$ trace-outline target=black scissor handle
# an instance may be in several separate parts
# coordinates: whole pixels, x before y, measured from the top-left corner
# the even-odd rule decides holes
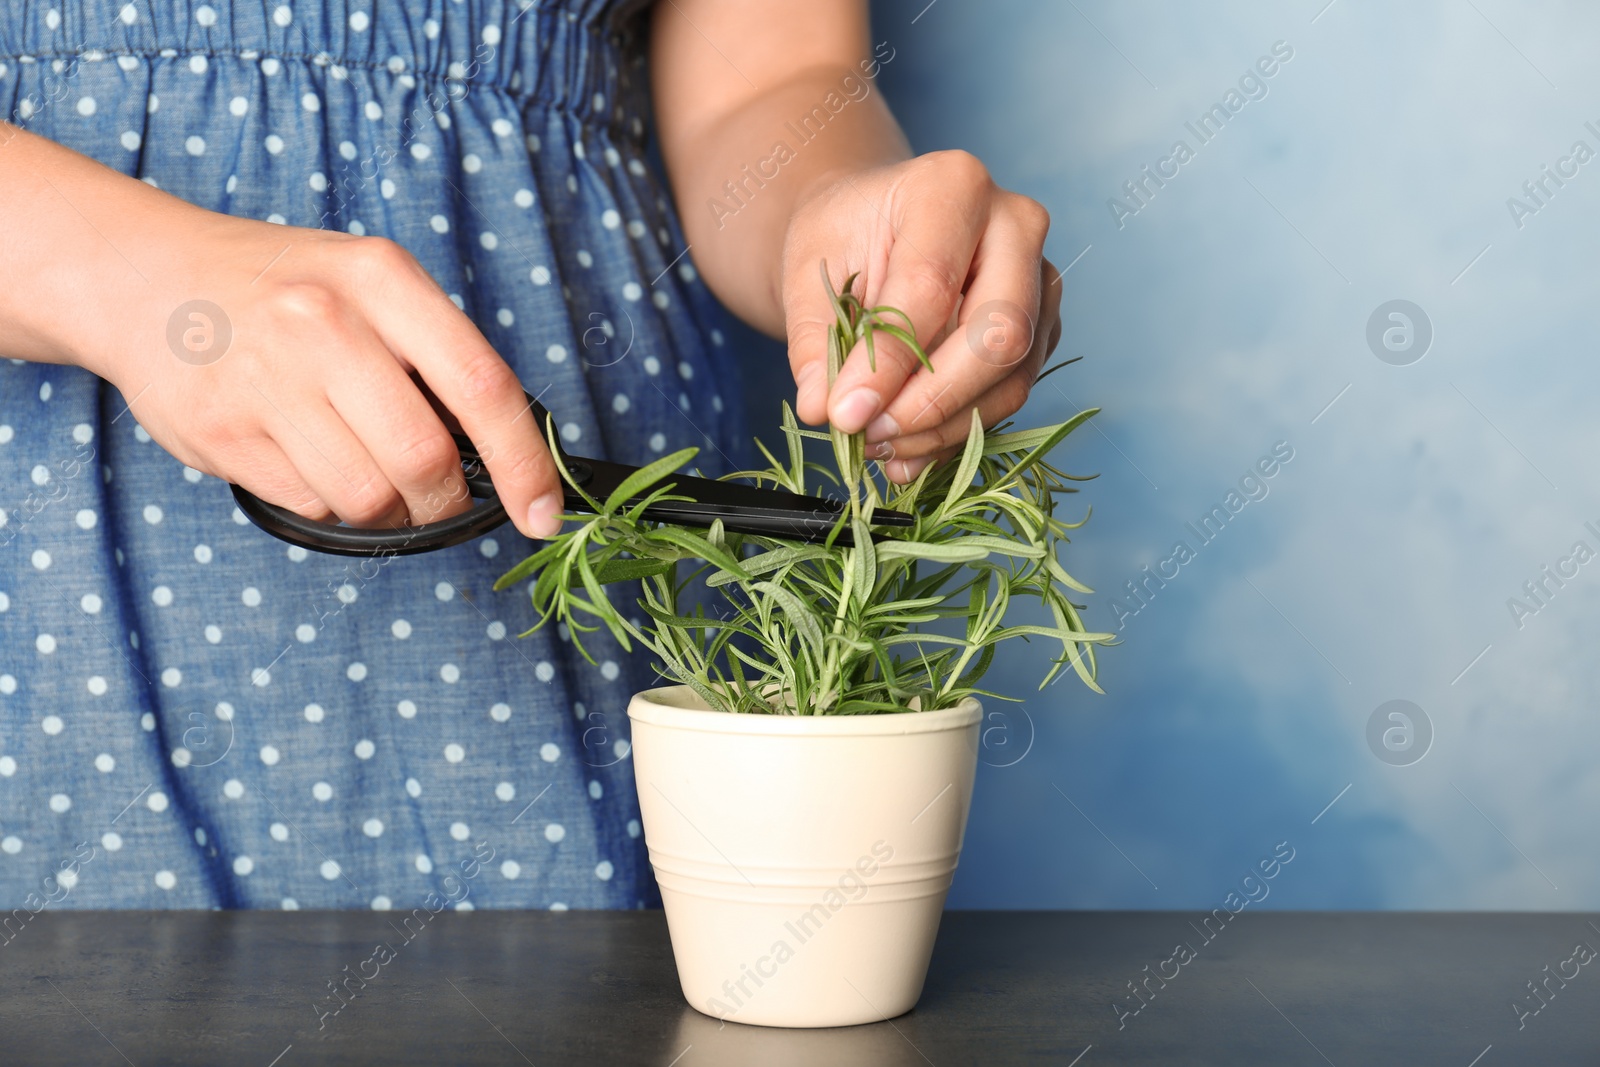
[[[415,554],[445,548],[471,540],[505,523],[508,518],[474,444],[464,435],[454,434],[470,496],[486,501],[466,512],[436,522],[384,529],[364,529],[313,520],[262,500],[235,483],[230,486],[239,509],[258,527],[285,542],[318,552],[337,555],[371,557]],[[531,394],[524,393],[542,438],[549,423],[549,413]],[[572,468],[581,462],[567,458],[557,447],[554,458]]]

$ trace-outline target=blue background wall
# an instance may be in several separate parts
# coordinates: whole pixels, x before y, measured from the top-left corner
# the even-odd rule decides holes
[[[998,658],[990,682],[1025,701],[991,721],[953,907],[1211,908],[1281,840],[1296,850],[1260,907],[1584,909],[1600,908],[1600,736],[1594,699],[1600,622],[1600,561],[1583,566],[1540,607],[1521,590],[1583,542],[1600,552],[1600,447],[1592,413],[1600,372],[1594,353],[1600,159],[1585,165],[1519,226],[1506,201],[1566,155],[1578,139],[1600,152],[1600,73],[1592,58],[1600,11],[1563,3],[1209,3],[916,0],[876,6],[874,36],[897,50],[878,81],[919,151],[961,146],[983,157],[1000,183],[1042,200],[1054,217],[1047,255],[1067,272],[1061,355],[1086,358],[1041,386],[1019,420],[1036,425],[1096,404],[1106,409],[1063,453],[1071,470],[1101,475],[1078,500],[1095,510],[1068,557],[1069,569],[1097,589],[1086,618],[1123,639],[1102,655],[1104,698],[1068,679],[1035,693],[1042,665],[1024,648]],[[1207,145],[1186,129],[1281,40],[1294,53]],[[1187,530],[1281,441],[1294,455],[1209,544]],[[1421,359],[1419,342],[1380,361],[1366,335],[1374,310],[1396,298],[1418,304],[1434,335]],[[1108,204],[1182,138],[1195,156],[1120,227]],[[752,341],[751,403],[758,423],[787,379],[781,347]],[[1139,607],[1123,587],[1182,540],[1197,554]],[[1409,749],[1403,722],[1380,717],[1394,749],[1368,737],[1375,710],[1396,698],[1416,704]],[[1539,610],[1514,618],[1510,597]]]

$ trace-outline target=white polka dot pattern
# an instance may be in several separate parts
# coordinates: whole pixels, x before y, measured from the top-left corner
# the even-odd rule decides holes
[[[99,841],[117,871],[70,887],[81,906],[410,909],[477,857],[467,907],[633,907],[651,894],[626,749],[626,698],[650,681],[646,664],[595,638],[590,665],[558,628],[518,637],[532,625],[525,593],[490,588],[527,550],[511,527],[436,555],[398,558],[374,570],[277,542],[248,524],[221,478],[169,456],[115,389],[76,369],[0,361],[0,667],[0,891],[36,882],[81,840]],[[391,238],[406,246],[556,415],[563,442],[634,463],[710,438],[736,460],[748,441],[738,417],[713,398],[732,366],[699,337],[721,315],[700,282],[642,148],[645,78],[628,53],[566,18],[509,18],[492,0],[450,0],[431,18],[412,17],[425,5],[348,3],[331,20],[293,0],[249,6],[155,0],[106,8],[126,48],[80,64],[66,95],[46,93],[49,63],[0,62],[0,97],[49,101],[18,119],[119,170],[209,208],[277,224]],[[44,57],[51,6],[0,5],[0,34]],[[24,521],[14,501],[61,489],[65,497]],[[450,69],[473,83],[467,100],[445,94]],[[68,475],[58,461],[72,455],[91,476]]]

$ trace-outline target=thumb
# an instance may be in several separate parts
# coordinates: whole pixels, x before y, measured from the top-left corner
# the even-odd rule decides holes
[[[801,421],[814,425],[826,422],[829,391],[827,370],[829,334],[837,319],[818,271],[828,278],[835,292],[842,290],[845,275],[841,272],[838,277],[818,258],[794,257],[786,268],[783,292],[784,315],[790,365],[797,387],[796,414]]]

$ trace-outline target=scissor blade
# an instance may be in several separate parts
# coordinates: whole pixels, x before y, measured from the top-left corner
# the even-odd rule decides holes
[[[645,509],[644,516],[650,520],[688,526],[707,527],[719,519],[726,531],[816,543],[826,541],[838,522],[839,512],[806,512],[781,509],[743,509],[722,505],[708,505],[693,501],[662,501]],[[855,544],[851,528],[847,525],[840,527],[834,543],[847,547]]]
[[[844,503],[826,498],[806,496],[779,489],[750,486],[687,475],[672,475],[662,481],[672,486],[671,495],[692,499],[661,501],[647,508],[644,516],[656,521],[706,527],[719,518],[729,531],[808,541],[824,541],[837,523]],[[568,469],[591,497],[603,500],[639,468],[611,462],[567,456]],[[907,527],[915,524],[914,517],[900,511],[876,510],[873,519],[873,526]],[[581,495],[568,487],[566,504],[576,510],[588,510]],[[835,543],[854,544],[848,527],[842,528]]]

